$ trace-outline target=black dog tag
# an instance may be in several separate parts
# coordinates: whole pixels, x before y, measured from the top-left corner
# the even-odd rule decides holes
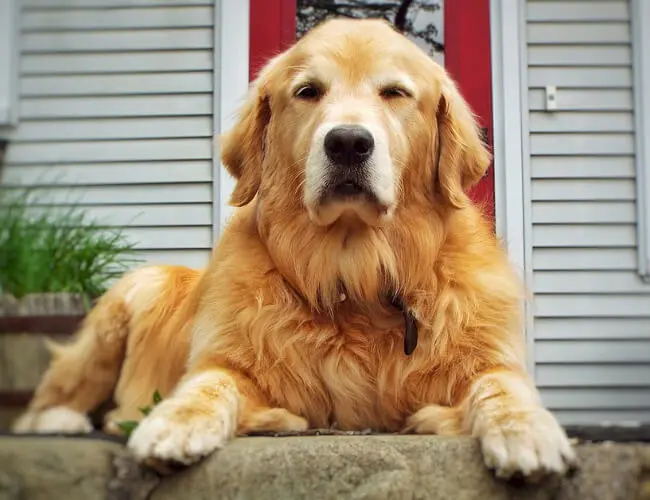
[[[417,346],[418,338],[418,327],[416,318],[412,311],[406,307],[401,297],[394,295],[391,301],[393,306],[402,312],[405,323],[404,346],[404,351],[406,355],[411,355]]]
[[[415,349],[417,345],[418,339],[418,328],[416,318],[411,310],[405,310],[403,311],[405,322],[404,351],[406,355],[410,355]]]

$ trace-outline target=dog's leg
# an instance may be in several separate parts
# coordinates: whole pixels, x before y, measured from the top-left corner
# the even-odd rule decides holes
[[[140,423],[131,436],[128,446],[138,460],[146,463],[173,462],[189,465],[224,446],[227,441],[236,435],[254,430],[302,430],[308,426],[305,420],[283,409],[266,406],[253,382],[247,377],[237,372],[216,367],[201,370],[194,370],[186,375],[171,396],[162,402]]]
[[[533,482],[548,474],[563,474],[575,464],[576,457],[565,432],[551,413],[542,406],[538,392],[526,375],[506,369],[487,372],[477,378],[471,386],[466,397],[458,407],[453,409],[462,421],[460,428],[479,439],[485,463],[489,468],[494,469],[498,477],[507,478],[517,475],[523,476]],[[429,411],[432,418],[439,415],[428,406],[413,415],[409,421],[412,431],[425,433],[435,428],[437,423],[426,418]]]
[[[463,427],[463,412],[461,407],[447,407],[439,405],[427,405],[408,418],[405,426],[402,432],[407,433],[448,435],[462,435],[467,433]]]
[[[109,397],[118,377],[128,332],[129,315],[123,302],[109,299],[100,302],[84,321],[74,341],[66,345],[47,343],[52,355],[51,363],[38,386],[27,410],[13,425],[13,431],[17,433],[33,432],[42,433],[56,432],[75,433],[91,432],[92,426],[87,414]]]

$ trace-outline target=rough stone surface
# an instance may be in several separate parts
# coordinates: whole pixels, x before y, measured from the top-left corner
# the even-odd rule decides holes
[[[61,499],[72,500],[108,498],[108,484],[116,476],[112,459],[125,452],[120,444],[96,440],[90,440],[1,437],[0,442],[0,500],[42,500]]]
[[[203,499],[376,499],[450,499],[457,500],[484,499],[633,500],[650,498],[650,447],[646,444],[582,444],[578,446],[581,470],[571,478],[547,480],[536,486],[515,485],[495,480],[483,464],[476,441],[470,438],[373,435],[369,436],[255,437],[236,439],[224,449],[191,468],[161,478],[133,463],[121,444],[104,440],[43,437],[0,437],[0,500],[37,499],[106,499],[163,500],[180,498]]]

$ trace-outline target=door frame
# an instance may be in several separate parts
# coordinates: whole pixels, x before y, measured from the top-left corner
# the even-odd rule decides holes
[[[246,95],[248,86],[249,66],[250,0],[234,0],[230,1],[214,0],[214,15],[213,130],[214,138],[213,142],[212,169],[213,186],[212,195],[212,240],[215,245],[234,209],[228,204],[235,182],[222,164],[218,136],[233,126],[238,109]]]
[[[214,60],[213,127],[215,139],[213,145],[213,242],[217,241],[234,210],[229,204],[230,196],[235,185],[235,180],[227,171],[221,162],[218,140],[219,135],[233,126],[239,109],[245,99],[249,83],[266,60],[290,45],[295,40],[296,6],[295,0],[214,0]]]
[[[491,45],[492,49],[492,83],[494,134],[494,176],[496,232],[508,251],[510,259],[523,280],[527,290],[533,291],[532,254],[532,216],[528,110],[528,93],[525,0],[490,0]],[[525,319],[524,330],[527,346],[527,366],[531,376],[535,374],[534,349],[534,304],[531,298],[525,302]]]

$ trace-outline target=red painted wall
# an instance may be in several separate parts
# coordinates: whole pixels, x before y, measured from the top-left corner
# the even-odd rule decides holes
[[[493,139],[491,73],[490,25],[489,0],[446,0],[444,5],[445,61],[446,68],[459,85],[461,92],[479,118],[481,126],[487,128],[488,144],[492,149]],[[486,177],[473,189],[471,195],[473,199],[484,206],[487,216],[494,218],[494,171],[491,165]]]
[[[253,80],[263,65],[272,57],[291,45],[296,40],[296,0],[250,0],[250,36],[249,79]]]

